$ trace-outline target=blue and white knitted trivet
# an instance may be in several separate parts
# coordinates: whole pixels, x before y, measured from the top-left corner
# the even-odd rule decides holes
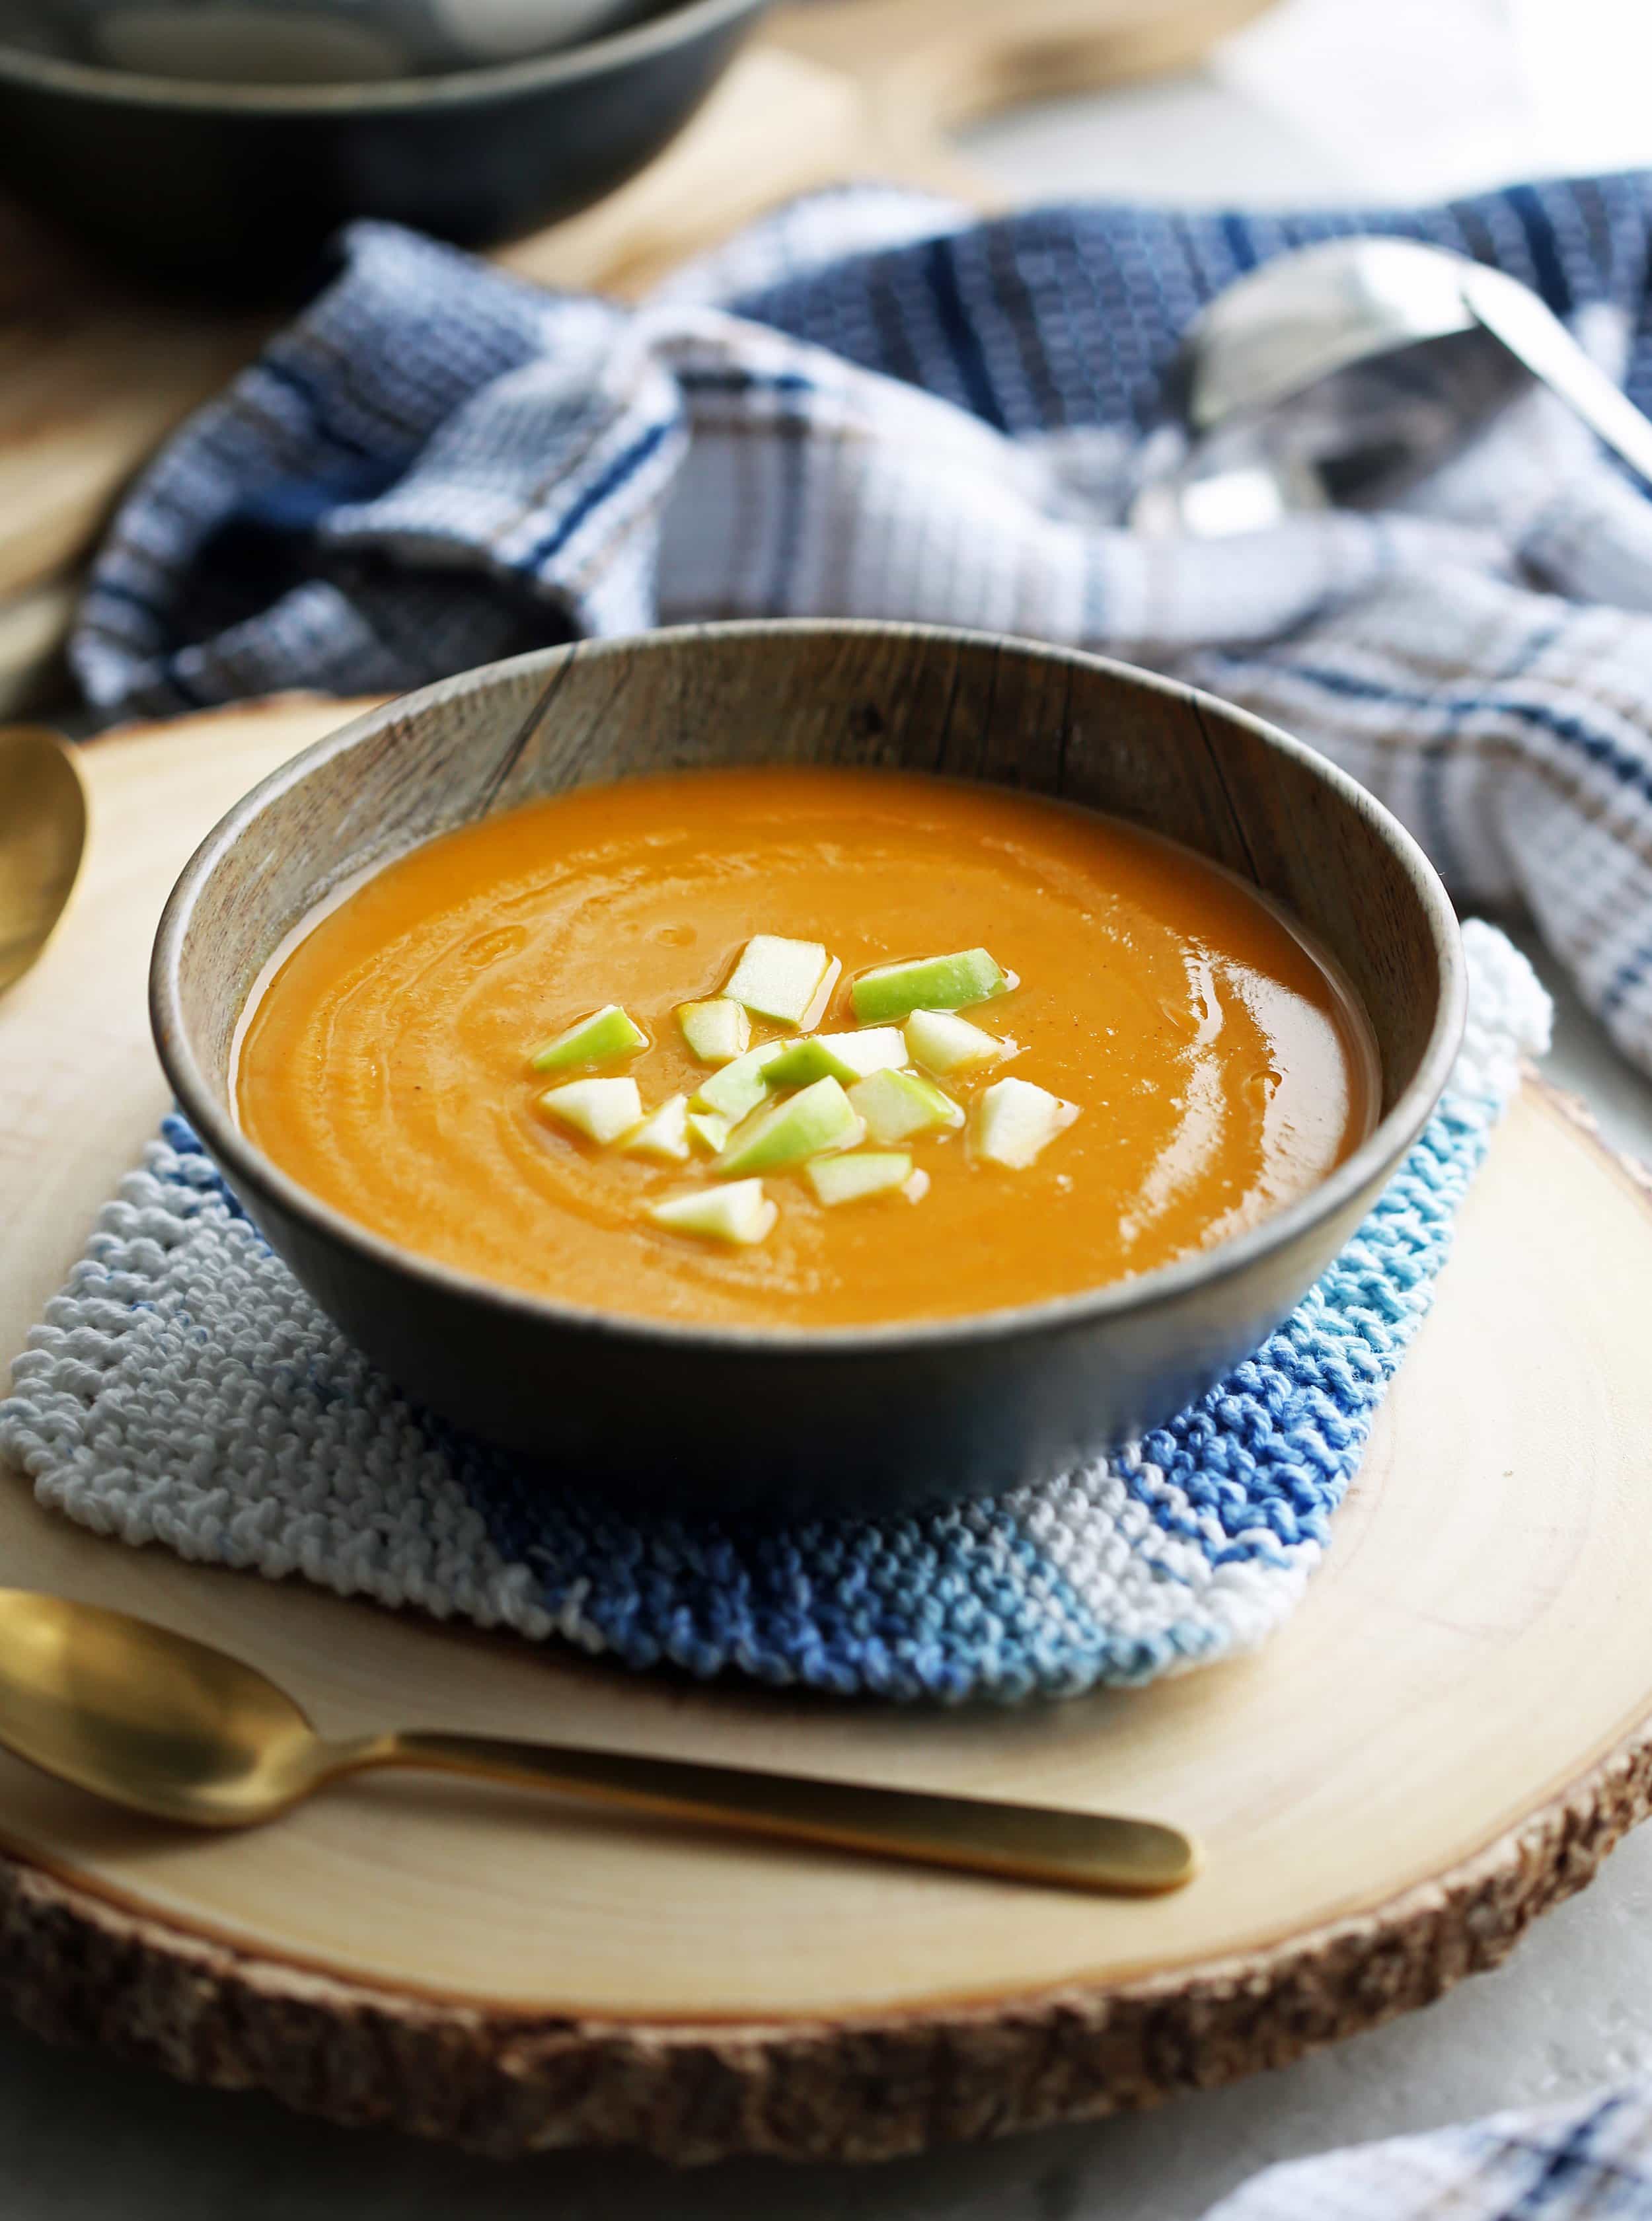
[[[84,1255],[16,1365],[12,1397],[0,1405],[0,1449],[34,1476],[39,1500],[105,1535],[276,1577],[299,1573],[336,1591],[576,1643],[643,1668],[666,1661],[704,1676],[727,1670],[833,1692],[956,1700],[1074,1693],[1100,1682],[1134,1684],[1256,1644],[1288,1614],[1317,1561],[1381,1397],[1430,1300],[1455,1213],[1526,1056],[1546,1047],[1550,1005],[1524,960],[1490,926],[1468,925],[1472,1008],[1465,1048],[1426,1134],[1349,1245],[1278,1334],[1201,1402],[1124,1453],[1046,1486],[892,1523],[823,1523],[777,1531],[678,1520],[624,1521],[520,1479],[508,1462],[422,1416],[327,1323],[247,1220],[182,1121],[175,1118],[100,1218]]]
[[[1494,263],[1536,289],[1645,409],[1652,404],[1652,174],[1522,185],[1432,210],[1243,214],[1100,204],[1031,210],[992,219],[887,189],[819,195],[762,222],[638,307],[542,291],[406,232],[366,224],[346,235],[337,279],[230,389],[183,429],[134,489],[95,565],[72,647],[76,672],[100,709],[160,715],[287,687],[388,693],[548,641],[710,617],[866,616],[951,623],[1111,650],[1232,698],[1324,749],[1406,821],[1466,909],[1524,903],[1624,1052],[1652,1070],[1652,504],[1555,398],[1532,392],[1477,441],[1382,513],[1330,512],[1223,541],[1151,541],[1123,527],[1149,451],[1164,452],[1165,374],[1188,319],[1235,278],[1292,246],[1355,230],[1403,233]]]

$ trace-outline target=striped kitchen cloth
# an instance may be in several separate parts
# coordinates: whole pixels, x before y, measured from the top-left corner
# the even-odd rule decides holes
[[[1530,393],[1399,507],[1374,516],[1338,512],[1230,541],[1149,543],[1120,526],[1161,410],[1165,370],[1188,318],[1235,277],[1286,247],[1357,229],[1405,233],[1492,260],[1533,285],[1652,406],[1652,176],[1525,185],[1417,214],[1187,215],[1119,206],[1051,208],[983,223],[950,206],[876,188],[821,196],[780,212],[636,309],[539,291],[406,232],[368,224],[346,234],[337,278],[231,390],[185,427],[134,491],[97,560],[72,648],[86,692],[105,711],[166,713],[285,686],[391,691],[539,642],[703,617],[841,615],[935,621],[1104,648],[1210,688],[1317,742],[1398,810],[1467,904],[1524,902],[1623,1049],[1652,1069],[1652,506],[1555,403]]]
[[[1473,2123],[1339,2151],[1269,2168],[1208,2211],[1204,2221],[1652,2221],[1652,2085],[1639,2083],[1545,2108],[1502,2113]]]

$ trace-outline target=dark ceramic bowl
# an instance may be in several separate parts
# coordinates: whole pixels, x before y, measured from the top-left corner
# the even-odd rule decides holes
[[[388,1373],[435,1411],[573,1483],[684,1508],[862,1511],[992,1492],[1048,1474],[1171,1415],[1267,1335],[1347,1240],[1431,1113],[1459,1042],[1465,987],[1455,917],[1434,872],[1402,827],[1357,785],[1305,745],[1211,698],[1102,659],[993,637],[890,625],[780,623],[710,627],[534,654],[440,683],[360,719],[276,772],[227,816],[185,871],[161,921],[151,981],[160,1054],[184,1109],[258,1224],[318,1303]],[[1262,887],[1336,954],[1365,1004],[1380,1049],[1382,1118],[1369,1139],[1317,1190],[1235,1241],[1128,1282],[1033,1306],[943,1322],[821,1330],[704,1328],[616,1317],[503,1289],[396,1248],[312,1198],[246,1141],[231,1114],[228,1079],[235,1026],[266,960],[311,907],[348,875],[394,858],[436,833],[549,792],[663,768],[773,760],[908,766],[1061,796],[1169,834]]]
[[[488,246],[584,208],[624,183],[682,129],[718,78],[766,0],[683,0],[636,27],[548,56],[446,75],[352,85],[225,86],[157,78],[0,47],[0,180],[30,207],[128,269],[224,296],[274,297],[308,277],[329,235],[352,216],[396,220],[469,247]]]

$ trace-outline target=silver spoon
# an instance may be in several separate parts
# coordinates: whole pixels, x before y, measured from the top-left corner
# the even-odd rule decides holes
[[[1652,485],[1652,424],[1593,362],[1539,297],[1514,278],[1447,250],[1403,239],[1358,237],[1326,241],[1280,257],[1230,286],[1190,326],[1171,378],[1170,397],[1193,441],[1173,466],[1142,486],[1130,520],[1142,532],[1212,535],[1259,529],[1297,510],[1378,503],[1442,462],[1533,379],[1554,392],[1646,482]]]

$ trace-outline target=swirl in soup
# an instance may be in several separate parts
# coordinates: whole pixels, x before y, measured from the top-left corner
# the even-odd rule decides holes
[[[1219,1243],[1315,1186],[1364,1139],[1376,1112],[1377,1064],[1369,1024],[1329,960],[1253,888],[1183,848],[1110,817],[1001,788],[903,773],[780,766],[668,775],[573,791],[441,835],[350,889],[304,925],[264,981],[244,1021],[235,1078],[239,1118],[250,1140],[313,1194],[395,1243],[492,1281],[604,1311],[689,1322],[814,1329],[974,1314],[1095,1288]]]

